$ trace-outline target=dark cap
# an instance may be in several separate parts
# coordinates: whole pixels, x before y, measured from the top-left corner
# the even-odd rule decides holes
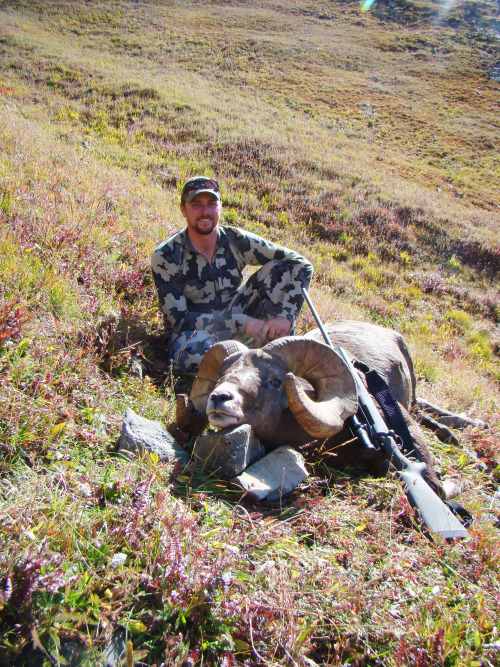
[[[195,177],[188,180],[185,184],[182,191],[181,198],[182,203],[188,203],[192,201],[196,195],[204,192],[212,194],[220,201],[221,197],[219,189],[218,182],[215,180],[204,177]]]

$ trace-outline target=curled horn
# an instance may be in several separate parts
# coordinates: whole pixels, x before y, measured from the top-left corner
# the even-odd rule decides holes
[[[358,406],[358,401],[356,385],[349,369],[339,355],[327,345],[314,340],[297,337],[279,339],[270,343],[263,348],[266,352],[279,355],[286,359],[290,373],[286,375],[285,384],[289,408],[299,423],[308,433],[317,438],[329,437],[340,431],[346,418],[356,413]],[[316,393],[316,402],[307,396],[297,377],[307,380],[313,387]]]
[[[227,341],[216,343],[206,352],[201,362],[188,399],[183,393],[178,395],[176,401],[176,421],[178,426],[192,435],[200,435],[207,424],[206,409],[207,400],[217,381],[219,372],[223,362],[229,355],[238,352],[242,353],[248,349],[244,345],[236,341]]]

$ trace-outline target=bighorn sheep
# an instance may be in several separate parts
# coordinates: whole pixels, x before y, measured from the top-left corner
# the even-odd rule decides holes
[[[201,433],[208,421],[216,427],[224,428],[246,423],[251,425],[257,437],[269,451],[283,444],[299,446],[317,439],[327,439],[326,448],[334,447],[340,463],[354,464],[359,456],[351,435],[343,426],[345,419],[357,411],[357,397],[354,381],[345,363],[335,351],[322,342],[320,330],[315,330],[303,337],[289,337],[276,340],[259,349],[249,349],[239,342],[229,341],[215,344],[206,354],[201,363],[189,397],[180,394],[177,399],[177,424],[194,435]],[[357,321],[343,321],[324,326],[333,344],[343,347],[350,356],[376,370],[386,381],[400,405],[413,438],[417,458],[427,464],[426,479],[439,495],[445,496],[441,482],[437,478],[426,442],[416,423],[407,412],[415,401],[415,376],[410,355],[401,335],[392,330]]]

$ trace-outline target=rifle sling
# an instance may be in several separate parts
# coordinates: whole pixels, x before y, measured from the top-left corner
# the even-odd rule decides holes
[[[382,376],[376,371],[370,368],[365,364],[353,359],[353,365],[364,374],[369,392],[374,396],[382,409],[391,428],[399,437],[401,441],[401,449],[405,455],[415,455],[415,451],[413,441],[405,419],[397,401]]]

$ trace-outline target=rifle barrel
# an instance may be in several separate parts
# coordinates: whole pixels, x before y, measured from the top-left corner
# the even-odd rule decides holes
[[[319,316],[314,307],[311,301],[307,291],[302,287],[302,291],[306,301],[322,334],[325,341],[332,349],[335,349],[326,331],[323,326]]]

